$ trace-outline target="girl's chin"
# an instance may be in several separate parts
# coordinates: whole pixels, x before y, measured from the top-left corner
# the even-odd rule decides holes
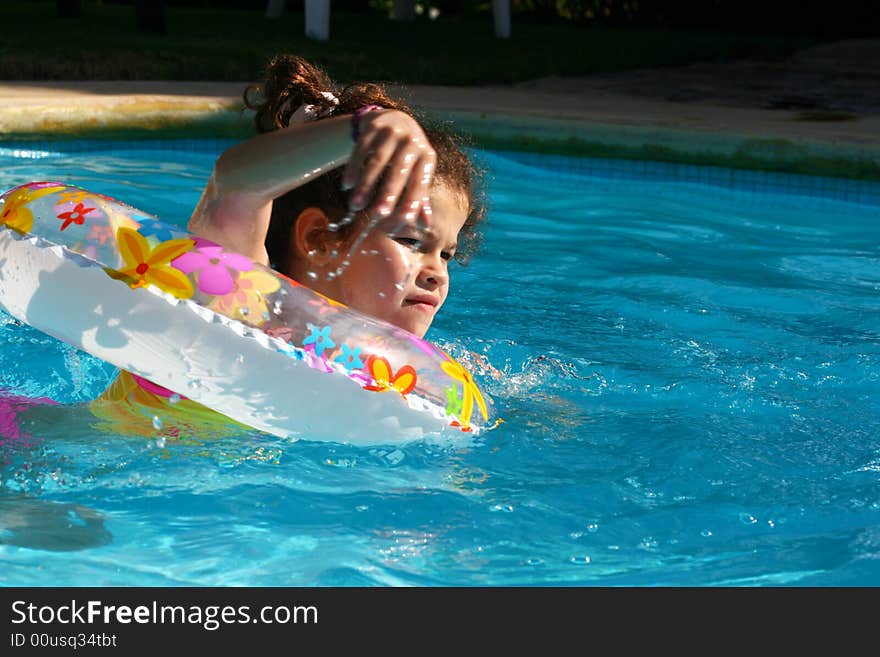
[[[421,338],[423,338],[432,324],[434,316],[433,312],[429,313],[415,306],[408,306],[389,313],[384,313],[376,314],[368,312],[367,313],[397,327],[405,330]]]
[[[412,321],[398,322],[396,325],[420,338],[423,338],[427,332],[430,326],[430,322],[420,321],[422,322]]]

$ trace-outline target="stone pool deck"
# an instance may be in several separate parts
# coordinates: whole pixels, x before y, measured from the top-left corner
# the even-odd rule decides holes
[[[452,120],[481,146],[573,154],[689,162],[880,180],[880,40],[850,40],[821,45],[780,61],[734,61],[568,78],[552,77],[504,86],[462,87],[414,86],[396,90],[437,117]],[[0,82],[0,140],[120,136],[244,136],[249,134],[249,116],[242,112],[241,94],[246,82],[93,81],[89,82]]]

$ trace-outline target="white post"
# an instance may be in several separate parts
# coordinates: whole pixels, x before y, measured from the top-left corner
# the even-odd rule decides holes
[[[285,10],[286,0],[268,0],[265,15],[266,18],[277,18],[281,17]]]
[[[329,38],[330,18],[330,0],[305,0],[305,33],[307,37],[326,42]]]
[[[511,23],[510,0],[492,0],[495,33],[496,37],[503,38],[509,38],[511,33]]]

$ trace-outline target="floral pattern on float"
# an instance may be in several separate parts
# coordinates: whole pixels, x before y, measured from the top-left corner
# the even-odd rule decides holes
[[[433,344],[401,329],[358,312],[244,256],[224,249],[221,245],[199,238],[112,198],[56,182],[34,182],[14,188],[0,196],[0,225],[22,236],[33,235],[88,259],[114,279],[133,288],[150,288],[266,334],[280,358],[292,358],[319,373],[336,376],[356,383],[365,394],[394,392],[406,402],[415,399],[443,414],[446,426],[467,432],[494,427],[491,405],[465,368]],[[147,409],[163,408],[172,400],[188,399],[181,391],[172,391],[134,371],[113,394],[117,399],[122,390]]]

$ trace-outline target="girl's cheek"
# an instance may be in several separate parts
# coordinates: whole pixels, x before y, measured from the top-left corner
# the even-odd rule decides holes
[[[394,270],[402,273],[401,278],[408,280],[416,269],[418,262],[418,253],[404,246],[398,245],[398,250],[393,259]],[[404,279],[398,282],[405,282]]]

